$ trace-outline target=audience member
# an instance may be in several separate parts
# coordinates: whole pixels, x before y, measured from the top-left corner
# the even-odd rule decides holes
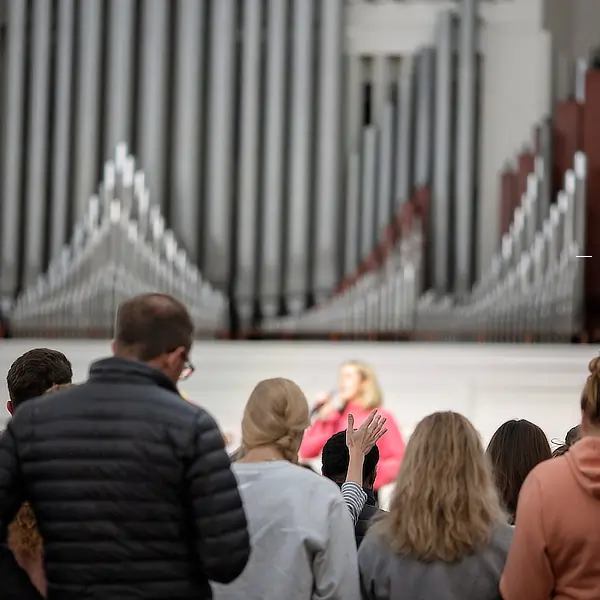
[[[37,526],[37,521],[30,504],[26,502],[21,507],[14,520],[9,527],[8,544],[19,565],[26,571],[35,587],[44,595],[46,594],[46,582],[43,565],[44,549],[43,541]],[[51,394],[74,386],[70,383],[54,385],[45,394]]]
[[[417,426],[408,443],[388,513],[372,526],[359,550],[359,565],[363,600],[427,599],[444,600],[497,600],[498,585],[513,533],[512,528],[507,523],[494,486],[490,467],[477,432],[467,418],[452,412],[439,412],[426,417]]]
[[[508,515],[510,525],[514,523],[518,498],[521,487],[529,472],[539,463],[551,458],[551,451],[549,443],[543,430],[536,425],[526,420],[510,420],[501,425],[494,434],[487,448],[487,454],[491,462],[494,479],[502,504]]]
[[[355,525],[355,537],[359,547],[367,531],[370,521],[379,514],[384,514],[378,507],[373,491],[373,487],[377,472],[377,466],[379,459],[379,451],[376,445],[364,457],[362,476],[362,486],[367,496],[367,501]],[[322,459],[322,474],[340,486],[346,481],[350,460],[350,455],[346,441],[347,431],[335,433],[327,442],[323,448]]]
[[[560,443],[559,441],[559,446],[555,448],[552,454],[552,459],[564,455],[569,449],[569,448],[579,440],[581,436],[580,426],[575,426],[568,431],[565,437],[565,443]]]
[[[9,396],[7,404],[7,409],[11,415],[24,402],[43,395],[47,390],[56,385],[71,383],[73,375],[71,363],[64,354],[56,350],[45,348],[34,348],[16,359],[11,366],[7,375],[7,385]]]
[[[354,416],[350,413],[347,420],[349,428],[344,433],[344,444],[348,452],[349,460],[345,475],[340,485],[341,492],[354,523],[357,524],[368,500],[368,495],[363,488],[363,466],[365,455],[376,445],[377,441],[387,433],[387,428],[383,429],[387,420],[376,413],[375,409],[358,430],[354,430]],[[246,456],[242,445],[230,457],[233,463]],[[313,470],[310,465],[300,464],[306,468]],[[353,432],[350,436],[347,432]],[[360,439],[360,443],[355,442]]]
[[[219,428],[206,411],[181,399],[175,383],[193,368],[189,360],[194,326],[184,305],[163,294],[147,294],[124,302],[118,310],[113,357],[93,363],[88,382],[21,405],[0,439],[0,532],[5,530],[24,500],[30,501],[44,537],[48,597],[65,598],[162,598],[199,600],[212,597],[208,580],[229,582],[238,577],[248,561],[250,546],[244,511]]]
[[[326,478],[318,477],[298,465],[298,453],[304,432],[310,421],[309,405],[298,385],[286,379],[271,379],[260,382],[253,391],[245,407],[242,423],[242,444],[245,454],[233,467],[238,480],[248,518],[253,548],[248,567],[235,582],[227,586],[217,585],[214,589],[216,600],[258,600],[306,599],[357,600],[359,595],[357,562],[352,523],[338,487]]]
[[[23,503],[8,530],[8,547],[0,548],[0,600],[18,598],[23,600],[36,599],[46,594],[46,582],[43,564],[43,543],[32,508],[28,503]],[[42,395],[50,389],[72,385],[72,367],[70,362],[62,352],[46,348],[35,348],[25,353],[14,361],[7,375],[7,385],[10,399],[7,403],[7,409],[11,413],[25,402]],[[18,569],[17,565],[23,569],[29,578],[24,577],[24,573]]]
[[[596,533],[600,515],[600,358],[596,357],[589,363],[589,374],[581,398],[581,440],[574,444],[563,456],[541,463],[529,475],[522,488],[517,509],[515,535],[501,582],[501,592],[505,600],[546,600],[550,598],[577,600],[595,600],[599,597],[600,577],[598,558],[600,554],[600,539]]]

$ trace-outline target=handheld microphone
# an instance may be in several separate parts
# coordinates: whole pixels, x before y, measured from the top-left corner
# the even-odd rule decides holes
[[[327,404],[331,404],[335,407],[337,411],[342,413],[345,406],[345,402],[338,396],[337,391],[333,391],[328,394],[330,400],[316,405],[311,409],[310,416],[312,418],[317,415],[322,408]]]

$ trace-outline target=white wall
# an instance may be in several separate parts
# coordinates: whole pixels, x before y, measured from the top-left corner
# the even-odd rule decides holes
[[[330,343],[280,343],[204,342],[196,345],[192,356],[197,372],[181,387],[190,397],[213,413],[225,431],[233,433],[239,442],[239,425],[244,405],[254,385],[263,378],[285,376],[297,381],[310,398],[322,391],[329,391],[335,384],[337,367],[344,359],[366,360],[376,368],[384,393],[386,406],[393,411],[405,435],[409,435],[422,417],[437,410],[456,410],[468,416],[480,431],[486,443],[499,425],[509,418],[526,418],[540,425],[550,438],[562,438],[568,429],[577,423],[579,416],[579,398],[586,376],[588,360],[597,355],[598,349],[590,346],[540,346],[424,344]],[[33,341],[0,341],[0,371],[3,383],[11,361],[31,347],[49,345],[63,351],[73,361],[76,381],[84,380],[90,362],[109,353],[109,343],[86,341]],[[7,414],[1,409],[0,426]]]
[[[549,33],[544,30],[544,0],[511,0],[497,3],[481,3],[480,14],[481,21],[480,40],[484,61],[482,109],[483,127],[481,132],[478,222],[479,241],[478,256],[478,269],[487,267],[498,244],[499,220],[499,173],[508,159],[513,158],[532,137],[533,128],[550,110],[551,86],[550,70],[551,62],[551,41]],[[420,46],[432,43],[436,15],[442,10],[456,7],[456,2],[423,0],[401,3],[389,2],[380,4],[357,2],[348,7],[347,42],[350,52],[370,55],[382,53],[405,55],[415,52]]]

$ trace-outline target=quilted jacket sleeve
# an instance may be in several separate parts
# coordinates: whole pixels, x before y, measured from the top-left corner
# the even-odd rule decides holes
[[[8,428],[0,434],[0,541],[5,541],[8,526],[15,516],[24,499],[15,439],[12,430],[12,422],[9,422]]]
[[[246,519],[236,479],[231,469],[230,461],[225,449],[222,435],[215,421],[205,411],[201,411],[196,419],[194,436],[193,453],[187,471],[187,478],[192,506],[195,529],[194,533],[197,552],[207,579],[220,583],[230,583],[242,573],[248,561],[250,553],[250,542]]]
[[[9,421],[8,429],[0,434],[0,590],[0,600],[39,600],[43,598],[31,582],[28,576],[19,566],[15,560],[11,551],[5,544],[8,526],[13,519],[22,503],[22,486],[14,436],[12,432],[12,425]]]

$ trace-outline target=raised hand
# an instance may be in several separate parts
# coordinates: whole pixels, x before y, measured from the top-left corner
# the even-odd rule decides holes
[[[378,414],[377,410],[373,410],[369,416],[365,421],[358,429],[354,430],[354,415],[348,414],[348,421],[346,433],[346,443],[351,454],[356,452],[364,456],[368,453],[383,435],[387,432],[387,428],[383,428],[387,419]]]

